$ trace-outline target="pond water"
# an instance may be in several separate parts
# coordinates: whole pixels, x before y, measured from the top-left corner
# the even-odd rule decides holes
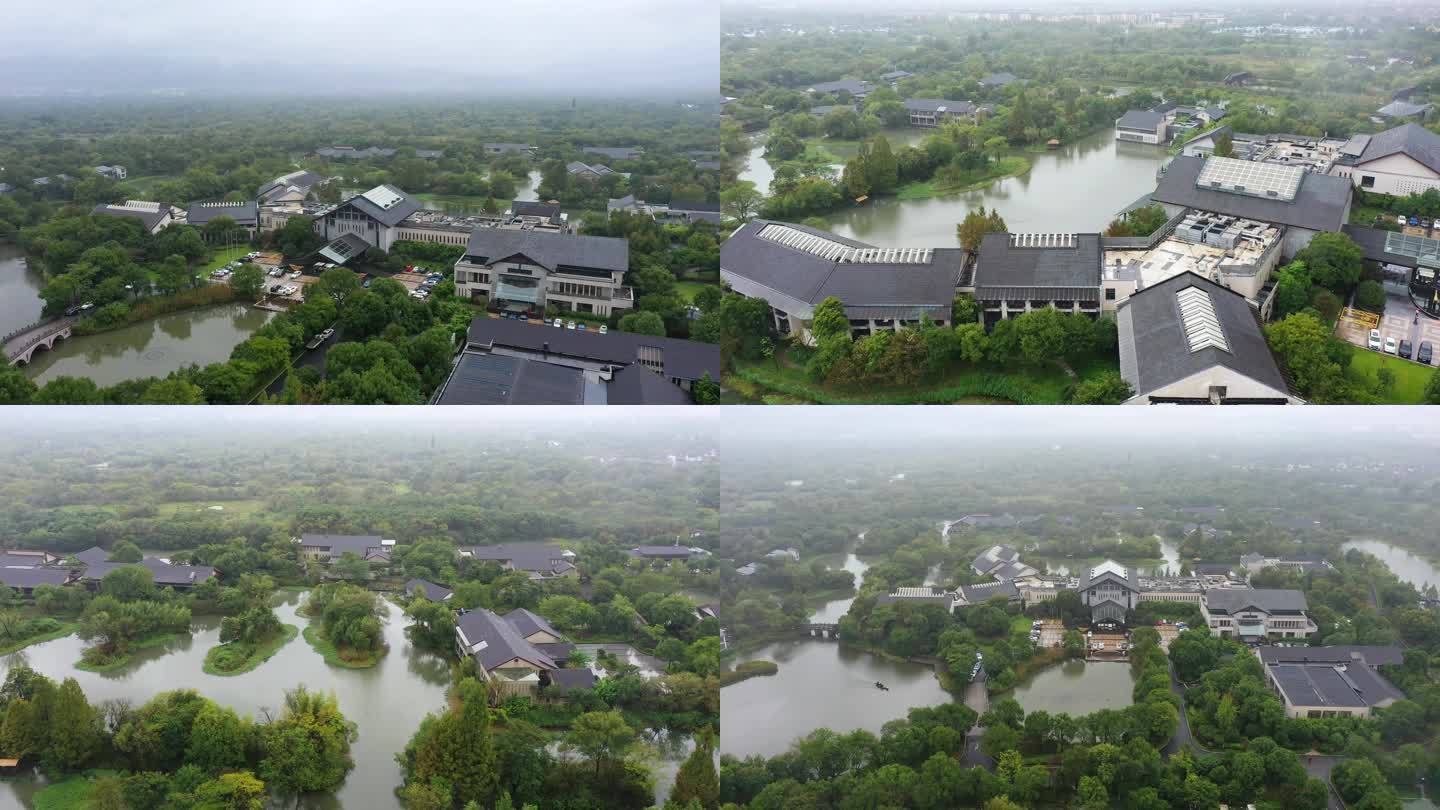
[[[343,714],[358,725],[358,740],[351,746],[355,767],[336,794],[306,798],[298,805],[306,810],[337,810],[341,808],[400,808],[394,793],[403,776],[393,756],[403,749],[426,714],[443,710],[450,679],[449,659],[413,647],[403,633],[408,621],[399,607],[385,599],[386,621],[383,632],[391,651],[371,669],[333,668],[299,635],[253,672],[229,678],[203,673],[204,655],[219,642],[219,617],[197,617],[192,623],[192,635],[159,648],[143,651],[127,667],[103,674],[75,669],[85,644],[75,635],[33,646],[0,660],[0,675],[17,665],[26,665],[54,679],[76,677],[92,704],[111,699],[126,699],[138,707],[159,692],[192,687],[204,696],[254,717],[280,709],[285,691],[300,684],[336,693]],[[650,736],[657,801],[662,803],[672,786],[675,773],[695,744],[686,736],[658,733]],[[30,797],[44,783],[32,778],[0,783],[0,806],[34,807]],[[277,597],[276,613],[282,622],[304,629],[309,620],[296,614],[304,594],[286,590]]]
[[[405,746],[426,713],[442,710],[450,678],[447,660],[412,647],[404,635],[405,620],[401,609],[386,600],[387,622],[383,631],[391,650],[375,668],[358,670],[331,667],[300,635],[253,672],[229,678],[204,674],[202,667],[206,652],[218,643],[219,618],[207,617],[195,620],[193,635],[159,649],[147,650],[122,670],[100,674],[74,669],[85,644],[76,635],[40,644],[6,658],[4,669],[22,662],[56,680],[76,677],[92,704],[111,699],[126,699],[139,706],[161,691],[192,687],[204,696],[256,718],[265,711],[276,712],[283,703],[284,691],[299,685],[335,692],[344,715],[358,725],[359,735],[351,750],[356,766],[334,796],[313,797],[302,803],[302,807],[329,810],[342,807],[400,807],[393,794],[402,777],[393,755]],[[303,629],[309,620],[296,614],[303,594],[285,591],[275,610],[281,621]],[[26,798],[24,782],[0,784],[0,797]]]
[[[484,214],[483,208],[486,198],[442,195],[434,199],[418,198],[422,208],[460,215]],[[516,191],[513,200],[524,201],[535,201],[539,199],[538,188],[541,181],[541,172],[534,170],[524,177],[517,178]],[[502,214],[507,206],[508,200],[498,200]],[[359,193],[360,189],[346,189],[341,194]]]
[[[1033,165],[1027,174],[997,181],[985,189],[922,200],[903,201],[884,196],[863,207],[848,208],[825,216],[830,231],[882,247],[957,247],[956,227],[968,212],[978,207],[997,208],[1012,232],[1094,232],[1103,230],[1119,211],[1155,188],[1155,171],[1169,159],[1165,148],[1114,140],[1113,130],[1106,129],[1053,150],[1025,153]],[[757,143],[740,179],[753,180],[761,191],[768,192],[774,171],[763,158],[763,143]],[[922,130],[911,136],[916,141],[928,133]]]
[[[41,273],[28,267],[21,250],[13,244],[0,244],[0,335],[4,335],[34,323],[40,319],[44,303],[39,294],[45,283]]]
[[[58,342],[53,349],[37,351],[24,371],[39,386],[59,376],[89,377],[102,387],[137,378],[161,377],[191,364],[205,365],[226,360],[234,347],[254,333],[276,314],[239,304],[223,305],[183,311],[91,336],[78,336]]]
[[[1070,660],[1040,672],[1018,685],[1009,696],[1017,700],[1027,713],[1042,709],[1051,713],[1066,712],[1076,717],[1101,709],[1122,709],[1132,704],[1133,677],[1128,663],[1114,662],[1090,662]]]
[[[721,689],[721,752],[742,757],[754,754],[773,756],[786,751],[797,738],[823,727],[842,733],[865,728],[877,734],[885,723],[905,716],[910,708],[952,702],[929,666],[890,660],[834,642],[807,640],[777,643],[739,657],[736,661],[767,660],[779,665],[777,675],[751,678]],[[885,684],[889,691],[875,689],[876,680]]]
[[[1346,550],[1355,548],[1379,558],[1401,579],[1422,590],[1428,586],[1433,585],[1440,587],[1440,569],[1428,560],[1406,549],[1379,540],[1369,539],[1359,539],[1344,543],[1342,548]]]

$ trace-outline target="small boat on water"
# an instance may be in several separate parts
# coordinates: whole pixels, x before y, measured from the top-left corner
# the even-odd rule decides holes
[[[885,691],[889,691],[888,687],[881,682],[877,681],[875,683],[875,687],[880,690]]]

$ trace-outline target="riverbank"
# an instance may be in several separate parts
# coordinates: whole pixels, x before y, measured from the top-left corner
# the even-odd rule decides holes
[[[1021,176],[1029,172],[1032,166],[1031,159],[1022,155],[1006,155],[989,164],[985,170],[977,172],[967,172],[948,181],[933,177],[929,180],[909,183],[901,186],[894,195],[898,201],[917,201],[984,190],[995,183],[1008,178]]]
[[[375,667],[389,652],[389,644],[384,645],[377,650],[360,653],[353,651],[343,651],[323,636],[319,629],[312,625],[305,628],[302,635],[312,648],[322,656],[327,664],[348,669],[366,669]]]
[[[128,309],[122,317],[103,319],[99,316],[83,319],[75,324],[72,331],[77,336],[93,336],[187,310],[235,302],[235,291],[227,284],[207,284],[168,296],[146,298]]]
[[[778,665],[773,662],[765,660],[753,660],[740,663],[733,670],[720,672],[720,686],[723,687],[755,677],[768,676],[774,676],[779,670]]]
[[[12,654],[32,645],[43,643],[68,636],[78,630],[78,622],[62,622],[60,626],[54,630],[5,644],[0,646],[0,656]]]
[[[142,637],[132,642],[125,653],[117,658],[101,663],[93,663],[85,661],[83,652],[81,659],[74,664],[76,669],[97,673],[103,673],[112,672],[123,668],[131,663],[136,653],[146,649],[162,647],[171,642],[191,636],[190,630],[180,632],[164,632]]]
[[[238,675],[250,672],[271,658],[298,635],[299,629],[296,625],[283,624],[280,631],[269,639],[253,645],[238,641],[217,645],[207,652],[202,669],[207,674],[225,677]]]

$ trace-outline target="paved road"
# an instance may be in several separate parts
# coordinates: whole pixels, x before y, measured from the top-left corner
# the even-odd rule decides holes
[[[1343,806],[1333,786],[1330,782],[1330,776],[1334,766],[1341,762],[1345,761],[1345,757],[1335,756],[1323,756],[1302,757],[1307,772],[1311,777],[1319,779],[1330,786],[1328,807],[1332,810],[1340,810]]]
[[[977,723],[966,735],[965,748],[960,762],[967,767],[981,767],[992,770],[995,766],[995,761],[980,750],[979,745],[984,729]],[[989,709],[989,699],[985,673],[982,669],[978,677],[967,686],[963,703],[980,715],[984,715]]]
[[[1169,666],[1172,692],[1179,697],[1179,721],[1175,734],[1171,739],[1162,749],[1162,753],[1167,757],[1173,756],[1183,749],[1188,748],[1195,752],[1205,752],[1203,748],[1196,743],[1188,721],[1188,714],[1185,704],[1185,686],[1179,681],[1172,662]]]

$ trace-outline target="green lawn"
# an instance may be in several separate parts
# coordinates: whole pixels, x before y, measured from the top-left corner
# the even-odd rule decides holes
[[[32,645],[47,642],[67,636],[74,632],[78,627],[78,622],[62,622],[60,627],[54,631],[37,635],[21,640],[15,641],[0,645],[0,655],[9,655]]]
[[[1367,389],[1373,390],[1377,383],[1376,372],[1382,367],[1391,369],[1397,375],[1394,389],[1382,400],[1387,404],[1419,404],[1423,402],[1424,390],[1435,370],[1430,367],[1371,350],[1356,350],[1347,372],[1351,380],[1363,383]]]
[[[252,248],[247,245],[220,249],[215,252],[212,259],[198,268],[198,271],[207,274],[234,261],[239,258],[244,256],[251,252]]]
[[[863,389],[839,389],[809,380],[802,368],[782,359],[780,364],[770,360],[752,361],[736,360],[734,372],[726,375],[725,386],[747,400],[776,404],[816,403],[821,404],[1063,404],[1073,380],[1056,366],[967,366],[954,369],[937,379],[909,388],[868,387]],[[1116,358],[1097,358],[1075,366],[1080,380],[1108,370],[1119,370]]]
[[[90,770],[69,777],[61,781],[51,783],[36,793],[34,797],[34,810],[73,810],[90,807],[96,779],[119,773],[111,770]]]
[[[118,185],[141,198],[146,197],[158,184],[179,179],[179,175],[161,175],[129,176]]]
[[[194,501],[161,503],[157,507],[160,517],[172,517],[184,513],[199,513],[212,512],[215,516],[228,517],[253,517],[267,508],[265,502],[257,499],[250,500],[224,501]],[[222,507],[217,510],[212,507]]]
[[[696,294],[704,288],[717,286],[716,285],[697,281],[676,281],[676,288],[683,297],[687,303],[692,303]]]

